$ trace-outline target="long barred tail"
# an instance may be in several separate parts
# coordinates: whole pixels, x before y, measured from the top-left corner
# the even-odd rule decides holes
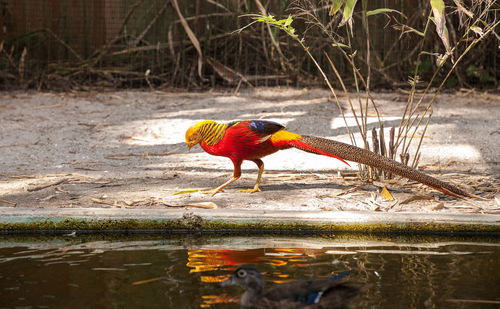
[[[464,197],[462,196],[477,198],[477,196],[466,192],[448,183],[432,177],[424,173],[411,168],[406,165],[382,156],[368,150],[340,142],[322,138],[310,136],[302,136],[301,140],[297,140],[290,143],[293,147],[312,153],[325,155],[338,158],[345,163],[343,159],[360,163],[416,181],[449,195],[457,197]]]

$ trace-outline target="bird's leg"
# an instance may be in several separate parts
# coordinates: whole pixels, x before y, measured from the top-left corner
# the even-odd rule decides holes
[[[244,192],[251,193],[260,192],[259,185],[261,181],[262,176],[264,169],[264,165],[263,161],[259,159],[254,159],[256,160],[251,160],[258,166],[259,170],[257,180],[255,185],[253,189],[241,190],[240,191],[240,192]]]
[[[218,187],[211,190],[202,192],[202,193],[207,194],[211,194],[211,196],[213,196],[224,189],[227,186],[235,181],[240,178],[241,174],[241,165],[242,161],[234,161],[233,159],[234,169],[233,178],[223,184]]]

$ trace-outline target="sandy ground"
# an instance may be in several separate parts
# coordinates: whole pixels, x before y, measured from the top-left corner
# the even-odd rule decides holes
[[[113,92],[45,93],[5,92],[0,94],[0,207],[57,208],[176,208],[187,204],[213,202],[218,208],[235,209],[334,211],[362,211],[448,213],[500,213],[500,95],[474,92],[439,95],[428,132],[423,142],[420,168],[438,178],[454,183],[468,191],[483,196],[487,200],[459,199],[449,197],[418,184],[401,179],[386,183],[395,200],[387,200],[379,193],[381,185],[364,183],[352,175],[357,169],[355,163],[349,167],[336,160],[295,150],[282,151],[264,159],[266,168],[260,193],[252,194],[237,192],[253,186],[258,171],[252,162],[244,163],[241,179],[213,198],[195,191],[216,187],[232,176],[232,164],[227,158],[210,156],[197,147],[188,152],[183,140],[186,129],[198,121],[208,119],[223,120],[264,118],[282,122],[291,132],[326,137],[349,143],[344,123],[329,92],[323,90],[260,88],[241,92],[237,96],[230,92],[170,93],[130,91]],[[407,97],[405,91],[373,94],[379,107],[386,129],[398,125]],[[368,122],[370,128],[378,125],[376,119],[371,116]],[[353,130],[354,124],[351,113],[346,115]],[[345,96],[340,95],[342,105],[348,104]]]

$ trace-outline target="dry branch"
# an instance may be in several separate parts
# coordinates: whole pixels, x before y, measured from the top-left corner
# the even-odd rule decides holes
[[[189,26],[187,22],[183,16],[180,10],[177,0],[171,0],[171,2],[175,9],[180,19],[182,25],[188,36],[196,50],[198,54],[198,73],[199,77],[203,80],[205,80],[205,79],[202,74],[203,59],[203,55],[200,44],[196,36]]]

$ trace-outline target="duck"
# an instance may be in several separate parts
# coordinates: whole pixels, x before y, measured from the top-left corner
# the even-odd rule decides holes
[[[228,279],[220,283],[221,287],[236,285],[246,287],[246,290],[241,297],[240,302],[241,308],[256,309],[271,309],[275,308],[286,309],[304,308],[311,309],[327,308],[332,309],[345,308],[352,299],[359,293],[360,289],[356,287],[337,282],[339,279],[348,275],[351,271],[344,272],[329,278],[316,280],[310,279],[289,282],[273,286],[269,289],[265,289],[265,281],[261,274],[256,268],[244,265],[238,268],[232,273]]]

